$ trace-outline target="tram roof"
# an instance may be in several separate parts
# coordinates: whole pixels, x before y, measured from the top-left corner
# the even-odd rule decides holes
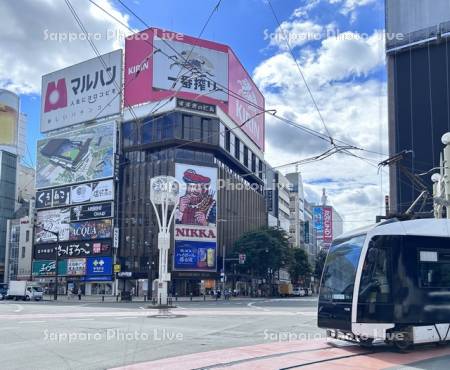
[[[337,240],[351,238],[349,237],[371,233],[373,235],[416,235],[433,236],[450,237],[450,219],[421,219],[402,221],[395,219],[391,219],[379,223],[359,228],[343,234],[336,238]]]

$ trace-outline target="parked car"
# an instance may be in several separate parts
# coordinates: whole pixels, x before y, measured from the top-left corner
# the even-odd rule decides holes
[[[302,297],[306,295],[306,292],[304,288],[299,287],[295,287],[292,292],[292,295],[296,296],[300,296]]]

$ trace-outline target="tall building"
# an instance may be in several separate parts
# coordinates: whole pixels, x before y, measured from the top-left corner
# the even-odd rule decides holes
[[[16,182],[17,160],[17,156],[9,152],[0,149],[0,281],[3,281],[5,272],[5,262],[7,238],[7,220],[13,217],[14,215],[16,200]]]
[[[267,183],[265,191],[266,200],[267,204],[268,226],[275,227],[280,227],[288,233],[290,233],[290,192],[292,188],[292,185],[286,177],[278,171],[267,166],[266,173],[266,181]]]
[[[296,248],[304,247],[304,235],[305,207],[305,200],[303,188],[303,182],[301,174],[297,172],[287,174],[286,177],[292,185],[290,195],[290,223],[291,245]]]
[[[405,155],[405,159],[390,168],[390,185],[391,213],[405,212],[423,190],[420,186],[415,186],[402,170],[401,165],[414,174],[425,173],[438,166],[441,145],[441,136],[450,130],[450,62],[449,57],[450,37],[450,2],[446,0],[386,0],[386,48],[388,71],[389,137],[389,150],[391,156],[405,150],[410,152]],[[432,194],[430,175],[421,177],[428,189]],[[428,202],[424,211],[432,210],[432,202]]]

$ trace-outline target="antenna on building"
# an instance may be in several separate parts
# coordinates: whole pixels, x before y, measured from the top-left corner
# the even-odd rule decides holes
[[[321,190],[323,191],[321,200],[322,206],[326,206],[327,204],[327,202],[328,198],[327,200],[326,189],[324,188]]]

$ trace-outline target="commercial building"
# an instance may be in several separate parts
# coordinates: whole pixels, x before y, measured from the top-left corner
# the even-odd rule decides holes
[[[267,166],[266,169],[266,186],[265,193],[267,205],[268,222],[268,226],[273,227],[280,227],[288,233],[290,233],[290,192],[292,188],[292,184],[290,182],[282,173]]]
[[[292,247],[299,248],[304,248],[304,233],[303,229],[305,220],[305,200],[303,188],[303,182],[301,174],[298,172],[286,174],[286,177],[292,185],[290,193],[290,225],[291,243]]]
[[[170,288],[172,294],[196,294],[215,287],[227,258],[234,258],[233,243],[244,233],[267,225],[267,213],[264,192],[266,181],[266,165],[264,161],[264,99],[229,46],[152,28],[126,40],[124,78],[124,108],[120,102],[122,75],[120,50],[103,56],[108,67],[104,68],[98,58],[43,76],[41,131],[47,136],[38,142],[37,154],[36,207],[37,211],[33,255],[33,277],[53,290],[57,276],[60,294],[80,287],[85,294],[114,293],[135,289],[136,293],[151,294],[153,282],[157,277],[158,265],[157,222],[150,200],[150,180],[157,175],[172,175],[182,184],[179,208],[176,213],[169,256],[172,281]],[[91,105],[93,93],[98,99]]]
[[[388,72],[389,132],[389,151],[392,156],[405,150],[410,152],[404,155],[404,159],[390,168],[390,208],[392,213],[405,212],[424,189],[411,181],[402,169],[401,165],[414,174],[425,173],[438,166],[442,135],[450,130],[450,67],[448,50],[450,46],[450,2],[446,0],[386,0],[386,48]],[[429,175],[421,177],[431,195],[432,185]],[[422,211],[431,211],[433,202],[429,201]]]

